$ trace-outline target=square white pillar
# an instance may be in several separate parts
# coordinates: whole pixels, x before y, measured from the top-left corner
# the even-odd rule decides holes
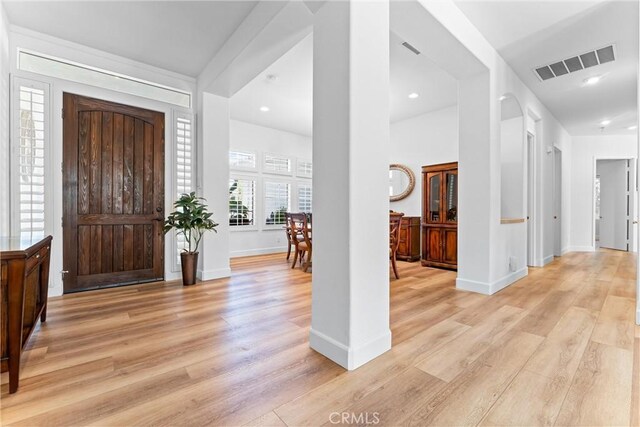
[[[389,200],[388,191],[389,143],[389,3],[385,1],[366,2],[354,1],[326,2],[314,16],[313,121],[313,230],[313,269],[311,347],[348,369],[354,369],[392,348],[389,327]]]
[[[229,210],[228,205],[230,128],[229,99],[224,97],[203,92],[200,113],[198,117],[199,123],[198,147],[197,151],[199,176],[199,195],[207,200],[209,211],[213,213],[212,219],[219,224],[217,232],[207,232],[201,242],[198,276],[200,280],[208,280],[230,276],[229,251]]]

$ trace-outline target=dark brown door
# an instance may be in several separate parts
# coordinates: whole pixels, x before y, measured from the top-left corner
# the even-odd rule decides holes
[[[63,148],[63,243],[64,293],[83,290],[164,279],[164,236],[162,229],[164,198],[164,114],[142,109],[64,93],[63,128],[64,135]]]

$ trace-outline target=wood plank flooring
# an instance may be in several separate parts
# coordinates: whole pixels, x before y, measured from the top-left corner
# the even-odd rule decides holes
[[[391,324],[394,346],[388,353],[350,373],[308,348],[312,275],[290,269],[282,254],[237,259],[232,262],[233,277],[186,288],[177,283],[150,284],[76,294],[51,299],[47,323],[36,332],[24,355],[19,392],[9,396],[6,374],[1,377],[1,425],[114,426],[152,425],[157,426],[285,426],[346,424],[395,426],[456,425],[560,425],[605,426],[640,425],[640,328],[634,325],[636,265],[632,254],[612,251],[568,254],[542,269],[531,269],[528,277],[491,297],[455,290],[455,273],[421,267],[418,263],[399,263],[401,279],[391,281]]]

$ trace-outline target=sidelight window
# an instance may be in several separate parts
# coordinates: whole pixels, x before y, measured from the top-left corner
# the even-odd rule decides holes
[[[48,132],[49,94],[48,85],[20,79],[16,79],[14,84],[15,98],[14,128],[15,142],[12,159],[13,182],[12,201],[13,210],[12,221],[12,228],[13,232],[21,235],[30,234],[36,237],[44,236],[46,231],[46,173],[46,152],[48,148]]]

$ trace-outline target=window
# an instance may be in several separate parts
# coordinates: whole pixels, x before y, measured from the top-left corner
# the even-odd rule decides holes
[[[286,214],[290,209],[290,184],[283,182],[274,182],[266,181],[265,186],[264,199],[265,225],[276,225],[285,224],[286,220]]]
[[[176,198],[180,197],[181,194],[193,192],[195,188],[194,181],[195,174],[194,159],[193,117],[187,114],[176,113],[174,122],[175,130],[175,145],[176,149],[175,172]],[[176,263],[174,266],[174,271],[179,271],[180,259],[180,253],[189,246],[184,234],[175,234],[176,244]]]
[[[299,183],[297,188],[298,198],[298,209],[300,212],[311,213],[312,211],[312,185],[307,183]]]
[[[251,152],[239,151],[229,151],[229,165],[231,169],[256,169],[256,154]]]
[[[34,82],[16,80],[16,115],[14,121],[16,127],[17,147],[16,154],[13,159],[15,171],[13,177],[14,186],[13,197],[14,212],[13,221],[13,231],[22,234],[28,233],[37,236],[45,236],[45,188],[46,182],[45,159],[48,137],[48,86]]]
[[[296,172],[298,177],[306,177],[311,178],[312,176],[312,162],[307,160],[298,159],[297,162],[297,172]]]
[[[288,157],[266,153],[264,155],[264,173],[272,173],[290,175],[292,170],[291,167],[291,161]]]
[[[191,93],[159,84],[146,81],[129,76],[54,57],[40,53],[32,52],[19,48],[18,55],[18,69],[67,80],[143,97],[176,105],[187,108],[191,108]]]
[[[255,225],[254,217],[255,207],[256,183],[255,179],[239,178],[231,178],[229,181],[229,225],[235,227],[246,227]]]

